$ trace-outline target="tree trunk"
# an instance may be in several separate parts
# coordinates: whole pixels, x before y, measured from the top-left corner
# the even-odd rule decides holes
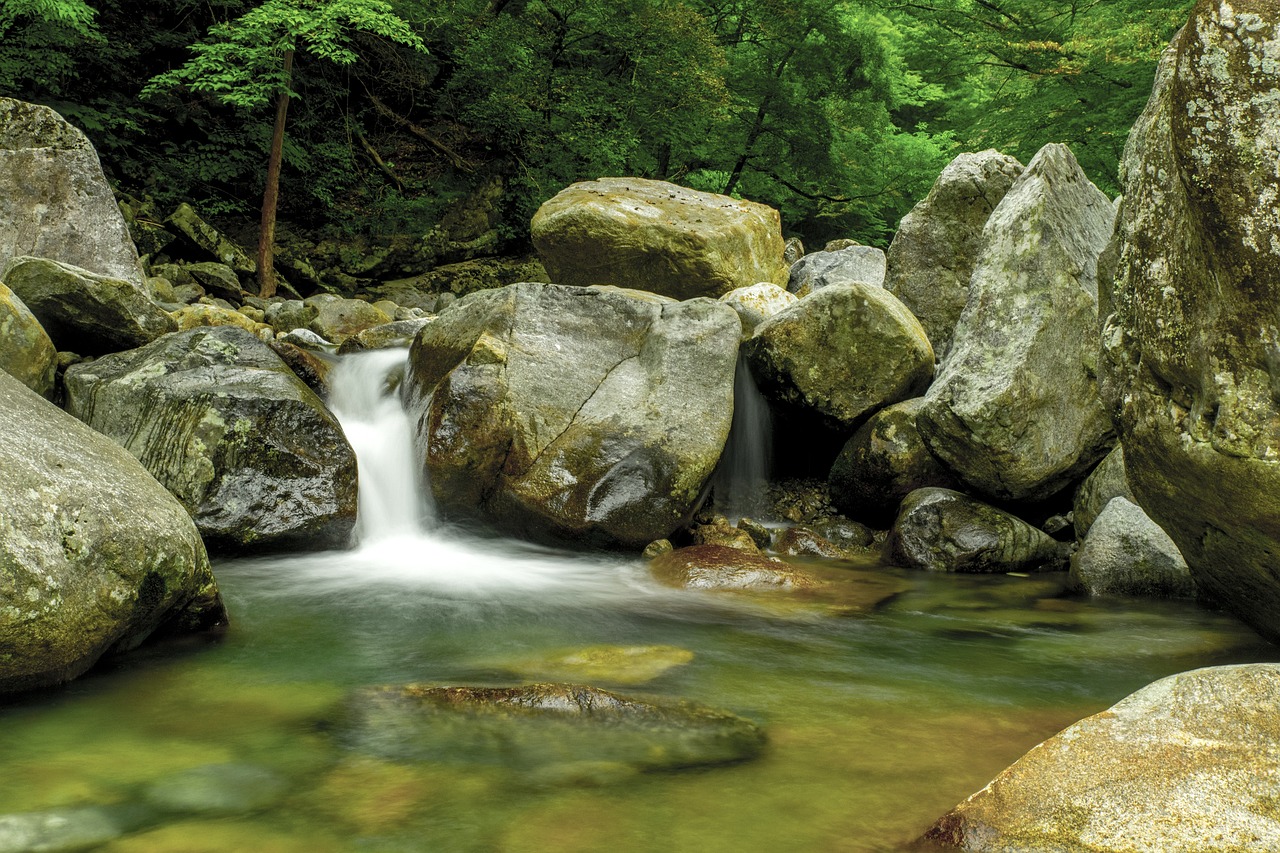
[[[279,190],[279,181],[287,113],[290,97],[289,92],[294,54],[293,50],[287,50],[284,55],[283,87],[277,98],[277,109],[270,150],[261,215],[260,237],[257,258],[260,296],[266,299],[276,294],[276,284],[274,265],[274,239]]]

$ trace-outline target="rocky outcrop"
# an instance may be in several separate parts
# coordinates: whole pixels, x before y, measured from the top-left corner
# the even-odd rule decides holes
[[[697,191],[664,182],[635,178],[605,178],[571,185],[543,205],[532,219],[531,238],[552,281],[567,285],[611,285],[649,291],[682,299],[704,296],[716,298],[732,290],[760,282],[786,285],[788,276],[778,212],[768,206]]]
[[[1275,213],[1280,184],[1273,164],[1280,158],[1278,80],[1273,51],[1280,36],[1280,10],[1269,4],[1250,4],[1236,12],[1230,4],[1200,2],[1162,60],[1150,102],[1130,135],[1122,163],[1123,200],[1118,230],[1119,252],[1112,314],[1103,327],[1104,393],[1116,411],[1129,482],[1141,506],[1176,542],[1201,588],[1273,640],[1280,639],[1280,579],[1275,556],[1280,548],[1280,331],[1280,219]]]
[[[953,331],[967,301],[971,276],[983,245],[983,231],[987,220],[1024,169],[1017,160],[990,149],[982,152],[960,154],[943,171],[927,195],[902,220],[887,253],[886,288],[900,299],[920,321],[941,360],[950,352]]]
[[[886,544],[886,557],[895,565],[932,571],[978,573],[1045,570],[1059,568],[1066,558],[1065,547],[1040,530],[1014,516],[955,491],[941,488],[924,488],[913,492],[903,501]]]
[[[923,330],[907,308],[881,287],[864,283],[851,283],[826,286],[761,324],[743,347],[763,396],[782,405],[820,416],[830,429],[849,431],[868,414],[887,405],[919,395],[928,385],[933,373],[935,355]]]
[[[1096,379],[1097,343],[1097,258],[1111,237],[1114,210],[1109,199],[1087,180],[1068,148],[1052,143],[1039,152],[993,212],[984,229],[984,246],[971,280],[968,301],[954,333],[952,348],[916,420],[930,449],[971,487],[994,498],[1019,500],[1046,498],[1088,470],[1110,448],[1111,424],[1099,398]]]
[[[1135,504],[1137,500],[1130,489],[1125,468],[1123,446],[1117,445],[1095,468],[1085,479],[1077,490],[1073,504],[1072,514],[1075,534],[1078,539],[1084,539],[1094,521],[1113,498],[1122,497]]]
[[[57,352],[47,333],[20,298],[0,281],[0,370],[9,374],[37,393],[47,397],[52,394],[57,363]]]
[[[129,650],[158,630],[199,630],[226,619],[202,541],[184,508],[121,447],[77,421],[6,374],[0,372],[0,420],[4,425],[4,440],[0,442],[0,510],[0,695],[61,683],[83,673],[106,653]]]
[[[95,274],[126,281],[137,288],[143,286],[143,272],[125,221],[104,175],[98,156],[85,135],[50,108],[0,97],[0,268],[16,257],[27,256],[47,258],[91,271]]]
[[[440,509],[456,515],[478,514],[504,528],[525,535],[639,547],[670,534],[692,514],[725,445],[732,414],[732,393],[740,323],[732,309],[710,300],[671,301],[622,291],[527,283],[475,294],[459,301],[422,329],[411,350],[406,393],[429,481]]]
[[[1136,505],[1123,497],[1116,497],[1109,502],[1090,527],[1079,551],[1072,560],[1071,577],[1075,585],[1093,595],[1118,594],[1157,597],[1189,598],[1195,596],[1196,588],[1185,561],[1170,537]]]
[[[265,343],[236,327],[215,327],[176,333],[145,347],[72,367],[66,374],[67,410],[128,449],[188,509],[211,549],[230,551],[339,548],[347,544],[355,519],[357,482],[355,457],[334,417]]]
[[[802,297],[824,287],[836,284],[860,282],[883,287],[886,274],[886,257],[884,251],[873,247],[857,245],[833,251],[814,252],[804,256],[791,266],[787,286],[788,291]]]
[[[85,269],[43,258],[19,257],[11,259],[0,275],[0,279],[21,298],[59,349],[85,355],[97,355],[138,347],[177,329],[176,324],[166,312],[153,303],[144,285],[97,274]]]
[[[1064,853],[1160,853],[1167,851],[1263,851],[1280,849],[1280,766],[1274,757],[1280,749],[1280,664],[1254,664],[1201,669],[1170,676],[1141,689],[1105,711],[1077,723],[1031,750],[982,789],[941,818],[924,837],[943,848],[988,853],[1055,850]]]

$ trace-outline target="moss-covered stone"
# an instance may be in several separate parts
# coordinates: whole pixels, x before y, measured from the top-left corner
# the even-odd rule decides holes
[[[12,376],[37,393],[47,397],[52,393],[57,365],[57,352],[49,336],[21,299],[0,281],[0,369]]]

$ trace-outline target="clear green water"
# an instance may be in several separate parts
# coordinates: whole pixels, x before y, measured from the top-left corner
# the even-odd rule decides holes
[[[639,564],[539,553],[508,544],[489,547],[404,542],[399,550],[218,564],[216,569],[234,624],[221,643],[182,643],[143,650],[50,695],[0,709],[0,814],[139,800],[148,784],[187,768],[233,762],[271,769],[287,781],[284,799],[256,813],[161,819],[98,849],[113,851],[839,851],[894,851],[1036,743],[1159,677],[1198,666],[1280,659],[1276,649],[1225,617],[1188,605],[1064,598],[1058,575],[1029,578],[935,576],[864,566],[903,585],[904,591],[863,616],[832,616],[820,608],[779,608],[657,588]],[[695,700],[749,717],[766,728],[770,745],[758,760],[715,768],[646,774],[591,784],[538,785],[497,765],[446,766],[376,759],[345,751],[326,728],[334,707],[352,688],[381,683],[508,684],[539,677],[528,662],[565,649],[600,644],[678,646],[693,659],[641,685],[597,685],[631,694]]]

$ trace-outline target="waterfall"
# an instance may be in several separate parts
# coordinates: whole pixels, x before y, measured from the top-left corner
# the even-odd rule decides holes
[[[772,422],[768,404],[758,389],[744,355],[740,351],[735,374],[734,393],[734,409],[729,437],[713,483],[717,511],[735,521],[745,515],[758,515],[766,508],[765,493],[768,482],[772,450]]]

